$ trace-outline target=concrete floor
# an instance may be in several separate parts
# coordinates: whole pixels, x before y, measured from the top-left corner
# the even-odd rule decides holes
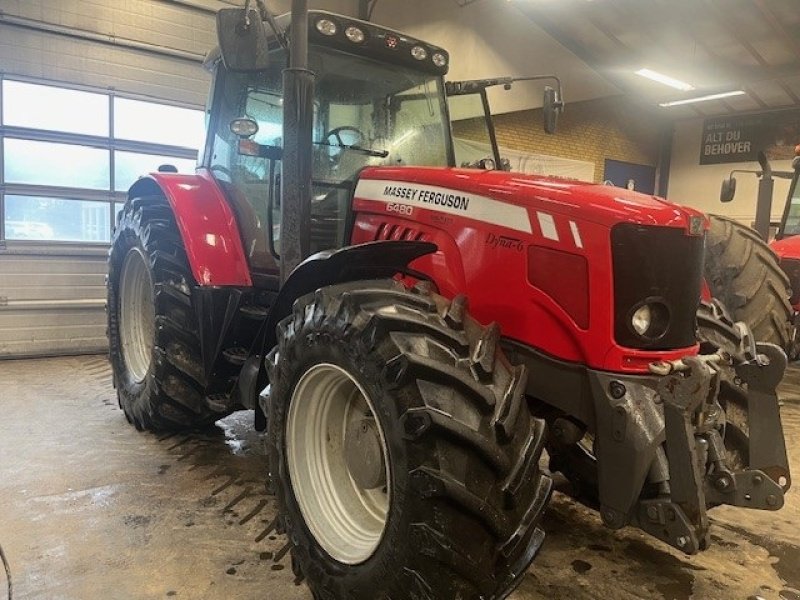
[[[0,362],[0,541],[12,565],[16,600],[35,599],[62,600],[184,598],[310,600],[307,589],[293,581],[285,538],[274,533],[274,504],[262,485],[265,468],[261,439],[251,429],[247,412],[223,420],[216,434],[157,436],[135,432],[118,409],[104,357],[73,358]],[[540,556],[512,599],[728,599],[800,600],[800,492],[794,490],[782,512],[766,513],[725,508],[713,510],[713,549],[689,558],[633,530],[610,533],[593,513],[556,492],[546,518],[547,540]],[[800,447],[800,403],[800,368],[789,373],[783,387],[784,417],[790,451]],[[800,453],[791,452],[793,472],[800,473]],[[0,599],[5,599],[3,576],[0,570]]]

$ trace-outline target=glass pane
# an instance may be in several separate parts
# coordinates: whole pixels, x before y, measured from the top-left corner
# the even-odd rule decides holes
[[[108,189],[110,185],[109,178],[109,150],[75,145],[6,138],[4,142],[5,178],[6,183],[15,183],[96,189]]]
[[[110,238],[109,204],[104,202],[86,201],[40,197],[8,195],[5,198],[5,229],[6,239],[17,240],[72,241],[83,242],[108,242]]]
[[[7,80],[3,80],[3,124],[7,125],[99,136],[109,136],[109,99],[107,95]]]
[[[115,189],[119,191],[125,191],[140,177],[152,172],[157,171],[159,166],[168,164],[177,168],[179,173],[193,173],[196,166],[196,160],[157,155],[115,151]]]
[[[217,128],[213,133],[213,149],[210,164],[213,174],[226,191],[237,216],[244,244],[248,251],[249,262],[252,268],[268,272],[276,271],[278,266],[270,250],[270,221],[273,226],[272,231],[279,231],[280,213],[276,191],[278,184],[271,188],[269,184],[269,163],[266,159],[238,154],[238,138],[231,131],[229,125],[233,119],[247,117],[257,121],[259,129],[253,140],[262,145],[281,145],[283,111],[281,98],[283,58],[281,51],[270,55],[271,65],[268,71],[257,75],[225,73],[217,81],[218,104],[219,110],[214,121]],[[275,199],[272,214],[268,209],[271,197]],[[277,181],[280,171],[280,160],[275,165]]]
[[[199,149],[203,144],[205,124],[204,111],[123,98],[114,98],[114,134],[116,138]]]
[[[456,164],[463,167],[477,166],[479,161],[486,158],[493,158],[493,153],[490,135],[481,96],[477,94],[448,97],[452,124]]]

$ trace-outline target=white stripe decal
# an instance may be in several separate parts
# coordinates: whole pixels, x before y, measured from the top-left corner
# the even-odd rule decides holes
[[[570,227],[576,247],[579,248],[583,248],[582,238],[581,238],[579,230],[577,225],[574,221],[570,221]]]
[[[543,237],[550,240],[559,241],[559,237],[553,216],[547,213],[537,212],[537,216],[542,232]]]
[[[523,207],[498,201],[490,198],[461,191],[435,186],[396,181],[361,179],[355,189],[355,198],[383,202],[388,204],[397,203],[468,218],[531,234],[532,230],[527,210]]]

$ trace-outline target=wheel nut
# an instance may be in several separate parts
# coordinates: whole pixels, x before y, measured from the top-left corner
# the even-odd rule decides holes
[[[766,501],[768,505],[773,507],[778,505],[778,499],[775,495],[771,494],[767,496]]]
[[[721,490],[725,490],[729,488],[731,483],[730,479],[726,476],[721,476],[716,480],[715,484],[717,488]]]

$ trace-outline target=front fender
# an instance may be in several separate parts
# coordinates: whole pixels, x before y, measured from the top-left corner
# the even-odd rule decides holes
[[[294,303],[297,299],[322,287],[351,281],[390,278],[402,271],[415,259],[436,252],[437,246],[429,242],[411,241],[377,241],[318,253],[308,258],[296,267],[282,287],[270,311],[261,334],[263,338],[260,343],[261,352],[250,356],[241,370],[237,385],[240,402],[247,408],[257,408],[257,395],[268,383],[266,370],[264,366],[264,357],[277,343],[276,329],[279,322],[291,314]]]
[[[235,215],[220,187],[208,171],[200,169],[196,174],[153,173],[139,180],[130,188],[128,195],[130,199],[147,195],[162,194],[167,198],[175,216],[194,278],[200,286],[225,286],[252,287],[252,282],[247,261]]]
[[[411,241],[376,241],[318,253],[308,258],[294,269],[283,286],[271,310],[268,318],[264,347],[267,351],[276,344],[276,326],[284,318],[290,314],[295,300],[322,287],[359,280],[390,278],[407,267],[409,263],[420,257],[436,252],[437,246],[429,242]]]

